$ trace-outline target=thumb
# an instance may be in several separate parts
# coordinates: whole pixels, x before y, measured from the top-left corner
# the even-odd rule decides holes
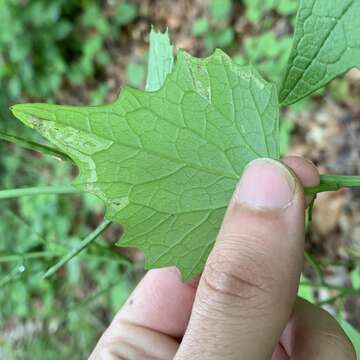
[[[303,259],[304,225],[304,212],[305,202],[302,187],[299,181],[287,167],[279,162],[268,159],[258,159],[248,165],[230,203],[213,250],[208,260],[199,285],[187,331],[175,359],[258,359],[270,359],[293,308],[296,296]]]

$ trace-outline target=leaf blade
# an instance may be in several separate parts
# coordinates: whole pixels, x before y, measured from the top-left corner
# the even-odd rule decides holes
[[[279,97],[281,105],[289,105],[298,101],[324,86],[336,77],[355,67],[360,67],[360,32],[357,24],[360,13],[360,0],[331,0],[327,1],[301,0],[296,22],[294,40],[285,75],[281,87]]]
[[[146,91],[155,91],[159,89],[163,84],[167,75],[170,74],[173,67],[174,60],[173,57],[173,45],[171,45],[169,34],[167,29],[165,33],[158,32],[152,28],[150,34],[150,46],[149,53],[148,70],[146,86]]]
[[[119,246],[136,246],[145,252],[146,268],[178,266],[184,279],[189,279],[201,272],[214,242],[229,200],[247,162],[259,157],[279,158],[278,133],[278,106],[275,86],[266,83],[254,69],[235,65],[226,54],[219,50],[207,59],[196,59],[181,50],[178,54],[176,65],[160,89],[153,92],[145,92],[125,87],[116,103],[93,107],[79,107],[44,104],[28,104],[18,105],[13,108],[14,115],[28,125],[34,128],[72,158],[81,170],[75,184],[81,190],[91,192],[103,199],[107,206],[106,218],[122,224],[125,229],[124,237],[120,241]]]

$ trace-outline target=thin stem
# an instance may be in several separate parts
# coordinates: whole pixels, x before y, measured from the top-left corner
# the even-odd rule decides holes
[[[50,277],[73,258],[77,255],[96,239],[99,236],[111,225],[111,221],[107,220],[104,220],[101,224],[82,241],[75,247],[57,263],[53,266],[45,273],[44,278],[44,279]]]
[[[353,292],[341,292],[338,294],[334,296],[324,300],[318,301],[317,304],[318,306],[322,306],[327,304],[331,304],[338,300],[339,299],[343,298],[348,295],[351,294],[356,294],[357,292],[355,291]]]
[[[328,175],[320,175],[320,184],[313,187],[309,187],[305,188],[305,193],[309,195],[314,195],[321,192],[331,191],[335,191],[344,188],[355,188],[360,187],[360,176],[350,176]]]
[[[79,193],[80,191],[71,186],[44,186],[42,187],[35,187],[15,189],[1,190],[0,193],[0,200],[3,199],[16,198],[24,196],[40,195],[49,194],[66,194]]]
[[[73,162],[73,161],[69,156],[57,149],[53,148],[49,146],[34,142],[21,137],[10,134],[5,133],[1,131],[0,132],[0,139],[20,146],[27,149],[35,151],[58,158],[65,161]]]
[[[309,253],[306,251],[304,251],[304,256],[305,258],[311,266],[312,266],[318,277],[321,285],[325,285],[324,273],[323,272],[320,265],[316,259]]]
[[[322,284],[318,284],[305,281],[303,281],[299,284],[302,286],[305,286],[315,288],[326,288],[326,289],[338,291],[344,294],[346,293],[347,294],[359,293],[360,295],[360,289],[354,288],[349,288],[332,285],[326,283]]]
[[[302,286],[306,286],[314,288],[325,288],[331,290],[337,291],[338,293],[334,296],[328,298],[317,302],[317,305],[322,306],[322,305],[334,303],[337,300],[352,294],[360,294],[360,288],[349,288],[331,285],[326,283],[320,284],[313,283],[307,282],[306,281],[299,284]]]

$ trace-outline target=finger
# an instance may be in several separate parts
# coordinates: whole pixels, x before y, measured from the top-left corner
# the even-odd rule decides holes
[[[173,359],[178,347],[178,343],[170,337],[150,329],[127,323],[123,321],[115,324],[106,331],[91,355],[90,356],[89,360],[112,360],[135,359],[158,360],[168,360]]]
[[[121,343],[123,334],[121,332],[122,322],[135,325],[134,332],[138,332],[142,328],[147,328],[156,332],[178,338],[182,337],[184,333],[189,319],[197,285],[198,279],[193,280],[191,283],[183,284],[180,280],[178,272],[175,268],[167,268],[149,271],[128,300],[97,344],[94,353],[98,353],[98,349],[105,349],[108,345],[114,344],[117,338]],[[311,177],[305,171],[312,171],[301,158],[297,167],[305,177]],[[126,328],[126,334],[129,335],[129,328]],[[306,164],[301,167],[302,162]]]
[[[150,328],[173,337],[178,338],[182,337],[184,333],[189,319],[198,281],[198,278],[187,284],[181,283],[178,271],[174,268],[163,268],[165,269],[150,270],[137,287],[117,316],[115,322],[124,320],[134,324]],[[286,157],[282,160],[294,170],[304,186],[310,186],[317,185],[319,181],[319,175],[314,165],[308,161],[298,157]]]
[[[336,320],[325,311],[318,307],[302,299],[298,299],[290,320],[281,338],[282,345],[291,359],[304,360],[336,360],[356,360],[356,356],[354,348],[352,344]]]
[[[271,159],[257,159],[247,167],[230,203],[214,248],[209,258],[200,281],[188,327],[175,359],[238,359],[240,355],[245,359],[270,359],[274,351],[294,305],[303,259],[304,225],[304,195],[299,179],[284,165]]]
[[[115,321],[125,321],[149,328],[176,338],[183,336],[189,319],[195,295],[196,289],[194,281],[187,283],[182,283],[177,268],[164,268],[149,271],[131,295],[126,303],[116,317]]]
[[[303,186],[304,187],[308,187],[315,186],[320,184],[320,176],[318,171],[314,164],[310,161],[306,159],[299,157],[293,156],[289,156],[282,159],[282,162],[293,170],[296,174]],[[305,197],[306,201],[306,207],[308,207],[313,200],[315,195],[308,195]]]
[[[271,360],[289,360],[289,357],[287,353],[281,344],[278,344],[275,350],[275,351],[272,356]]]
[[[183,337],[190,315],[195,295],[197,284],[196,279],[189,283],[183,283],[180,279],[179,272],[174,268],[164,268],[149,271],[135,289],[123,307],[115,317],[109,327],[100,339],[94,350],[92,359],[100,359],[99,354],[105,352],[119,352],[122,347],[129,352],[131,348],[131,343],[123,336],[137,339],[137,347],[134,351],[147,351],[147,358],[150,358],[150,353],[156,349],[161,348],[165,350],[163,355],[167,356],[172,352],[172,357],[166,357],[169,359],[173,357],[179,344],[173,338]],[[153,344],[147,348],[147,342],[140,341],[139,334],[144,332],[153,338]]]

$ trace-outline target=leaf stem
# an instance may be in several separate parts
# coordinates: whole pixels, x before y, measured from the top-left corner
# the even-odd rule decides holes
[[[318,288],[323,288],[340,292],[344,294],[350,294],[359,293],[360,295],[360,288],[349,288],[333,285],[325,283],[321,284],[322,283],[314,283],[307,281],[302,281],[300,284],[303,286],[305,286],[320,289]]]
[[[319,279],[320,284],[324,286],[326,285],[324,274],[321,268],[321,266],[318,262],[311,254],[306,251],[304,251],[304,256],[307,261],[313,268]]]
[[[348,295],[355,294],[359,293],[356,291],[347,291],[345,292],[340,292],[336,295],[331,297],[324,300],[319,301],[316,303],[318,306],[322,306],[328,304],[332,304],[336,301],[343,298]]]
[[[322,306],[326,304],[331,304],[338,300],[347,296],[350,295],[360,294],[360,288],[348,288],[337,286],[331,285],[326,283],[320,284],[313,283],[305,281],[300,283],[301,286],[307,286],[313,288],[325,288],[329,290],[337,291],[337,294],[328,298],[324,300],[317,301],[317,305]]]
[[[111,225],[111,221],[107,220],[104,220],[101,224],[82,241],[67,254],[57,263],[53,266],[45,273],[44,278],[45,279],[52,276],[54,274],[63,266],[67,263],[73,258],[77,255],[83,250],[91,243],[95,240]]]
[[[41,187],[34,187],[14,189],[2,190],[0,192],[0,200],[5,199],[16,198],[24,196],[40,195],[51,194],[66,194],[79,193],[80,191],[76,189],[72,186],[45,186]]]
[[[328,175],[320,175],[320,184],[313,187],[309,187],[305,188],[305,193],[309,195],[314,195],[321,192],[332,191],[336,191],[342,188],[360,188],[360,176],[350,176]]]

